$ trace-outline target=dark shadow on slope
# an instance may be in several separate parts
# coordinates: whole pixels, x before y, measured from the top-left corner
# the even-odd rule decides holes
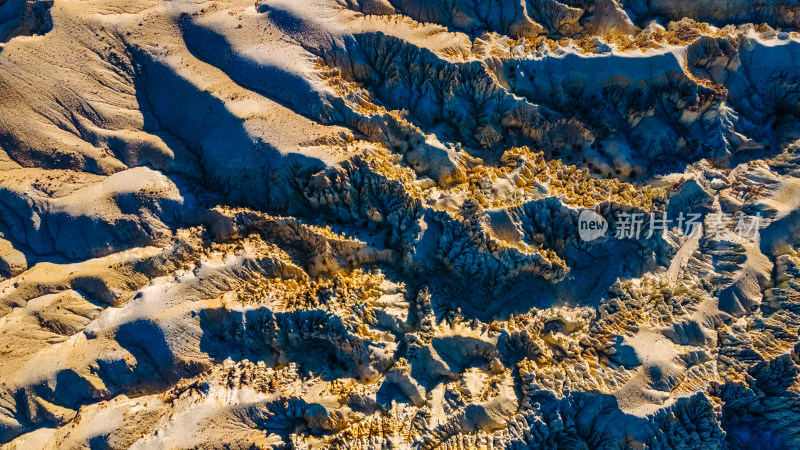
[[[175,370],[176,361],[162,329],[154,322],[147,320],[137,320],[120,326],[115,335],[115,342],[134,356],[136,363],[134,367],[129,367],[121,359],[113,363],[98,362],[101,368],[102,378],[108,381],[110,385],[123,386],[128,393],[140,391],[148,392],[158,388],[174,384],[187,374],[181,374]]]
[[[669,21],[678,21],[687,18],[700,22],[706,22],[721,28],[730,25],[736,25],[750,23],[756,24],[765,23],[775,28],[782,29],[798,29],[798,13],[800,9],[795,1],[788,0],[769,2],[749,1],[721,4],[713,0],[704,0],[689,2],[653,2],[645,0],[624,0],[623,5],[631,11],[639,24],[645,25],[652,20],[657,20],[666,25]]]
[[[333,410],[318,403],[309,403],[303,399],[295,397],[279,398],[272,401],[260,403],[245,407],[243,412],[254,422],[255,426],[269,434],[274,433],[280,436],[285,442],[291,442],[291,436],[297,434],[309,434],[319,436],[339,431],[338,424],[342,417],[336,414],[330,414]]]
[[[78,412],[82,406],[111,398],[122,393],[131,397],[161,392],[184,378],[192,378],[204,368],[176,360],[160,327],[149,320],[137,320],[120,326],[115,335],[115,341],[133,357],[133,361],[115,357],[96,360],[85,369],[102,380],[101,385],[72,369],[66,369],[55,372],[52,379],[46,379],[11,393],[0,386],[0,398],[13,405],[9,410],[14,410],[16,423],[0,423],[0,442],[6,442],[21,434],[40,427],[62,425],[61,421],[70,419],[69,411]],[[43,406],[37,404],[37,398],[66,410],[51,415]]]
[[[344,327],[339,317],[320,310],[302,310],[274,313],[265,307],[241,311],[218,308],[200,311],[200,326],[203,332],[199,348],[215,360],[221,361],[227,358],[238,360],[246,359],[263,361],[272,367],[293,362],[298,364],[301,373],[313,374],[329,381],[343,377],[358,378],[370,363],[370,343],[350,334]]]
[[[300,76],[291,73],[284,68],[260,63],[243,54],[236,53],[226,37],[212,29],[199,25],[187,14],[182,14],[179,24],[186,47],[195,58],[213,66],[225,73],[230,79],[242,88],[255,92],[290,109],[295,112],[317,122],[323,117],[328,121],[343,122],[341,115],[326,102],[309,82]]]
[[[203,187],[220,193],[231,203],[259,208],[264,205],[268,195],[279,196],[279,193],[268,193],[269,185],[266,181],[272,175],[271,171],[296,163],[319,170],[325,166],[321,160],[296,153],[283,154],[274,147],[248,132],[244,125],[244,121],[228,111],[224,103],[209,92],[200,89],[146,52],[134,51],[133,58],[136,69],[136,96],[145,120],[145,131],[163,131],[180,140],[199,161],[203,172]]]
[[[655,268],[653,261],[649,264],[642,260],[642,248],[634,242],[614,240],[614,244],[591,253],[583,252],[579,261],[574,258],[566,259],[570,270],[565,280],[555,283],[533,275],[520,275],[503,282],[498,293],[487,292],[481,285],[480,280],[458,280],[444,271],[429,272],[425,279],[427,285],[439,287],[433,291],[440,302],[433,307],[438,317],[447,312],[441,306],[449,310],[459,309],[466,318],[474,317],[483,321],[507,320],[509,315],[527,312],[532,308],[547,308],[557,306],[597,306],[603,298],[608,296],[608,289],[619,279],[636,278],[646,271]]]
[[[494,345],[476,338],[458,336],[438,337],[432,340],[430,346],[422,347],[415,352],[411,361],[411,376],[428,390],[435,388],[439,383],[451,381],[469,368],[485,366],[491,359],[495,351]]]
[[[63,208],[55,199],[51,203],[35,200],[36,196],[0,187],[0,228],[5,236],[25,257],[28,268],[38,261],[59,262],[74,261],[103,256],[134,247],[163,244],[168,232],[173,232],[182,225],[185,213],[195,208],[194,196],[187,192],[178,199],[149,195],[148,186],[140,186],[131,193],[103,192],[94,197],[83,198],[85,209]],[[108,200],[120,206],[121,215],[106,217],[101,210],[95,213],[94,207],[103,205],[99,200]],[[176,184],[179,192],[183,186]]]
[[[355,35],[359,47],[349,50],[364,53],[369,70],[354,71],[351,67],[340,64],[340,70],[360,83],[371,89],[377,99],[392,109],[408,111],[410,121],[427,132],[445,133],[436,136],[443,142],[459,142],[467,147],[482,148],[484,154],[497,153],[493,149],[531,141],[522,130],[523,125],[529,127],[539,126],[548,115],[548,111],[523,99],[511,95],[491,78],[484,65],[479,62],[453,63],[443,60],[427,49],[418,47],[380,32]]]
[[[772,360],[758,363],[748,370],[747,385],[730,382],[716,388],[716,393],[722,401],[721,424],[726,433],[726,445],[732,449],[748,449],[753,448],[772,449],[797,448],[800,432],[800,396],[789,388],[798,381],[798,367],[792,360],[790,355],[784,354]],[[795,345],[795,353],[800,347]]]
[[[39,0],[35,1],[25,0],[5,0],[0,3],[0,43],[4,43],[17,36],[22,36],[41,35],[50,31],[53,26],[52,19],[49,11],[54,2],[51,0]]]

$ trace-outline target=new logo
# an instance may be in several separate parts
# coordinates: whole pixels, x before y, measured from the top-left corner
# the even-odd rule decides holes
[[[591,241],[605,236],[608,229],[608,223],[603,217],[592,210],[587,209],[580,212],[578,220],[579,236],[584,241]]]

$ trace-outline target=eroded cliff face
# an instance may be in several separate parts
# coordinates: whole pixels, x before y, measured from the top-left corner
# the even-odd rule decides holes
[[[0,0],[0,399],[0,442],[11,448],[518,448],[522,447],[787,448],[800,446],[798,370],[800,299],[800,43],[795,2],[444,0],[134,2]],[[720,214],[733,219],[726,232],[685,235],[677,224],[657,232],[651,216],[696,214],[705,230],[719,229]],[[580,238],[581,214],[588,209],[607,222],[607,235],[591,241]],[[644,217],[643,232],[631,237],[616,234],[630,216]],[[739,215],[760,218],[750,234],[733,233]]]

